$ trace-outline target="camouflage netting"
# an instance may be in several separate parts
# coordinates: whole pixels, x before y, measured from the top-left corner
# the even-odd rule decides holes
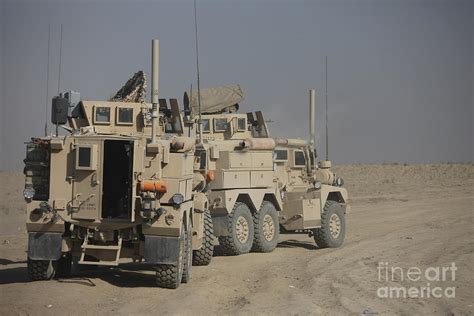
[[[147,82],[145,73],[143,71],[139,71],[132,76],[126,83],[115,95],[115,96],[110,99],[110,101],[131,102],[144,102],[146,94]]]
[[[239,103],[244,100],[244,93],[239,85],[228,85],[218,87],[203,89],[200,90],[201,110],[203,114],[213,114],[238,111]],[[184,104],[185,108],[190,108],[192,115],[198,115],[198,93],[196,89],[191,92],[185,92],[184,97]]]

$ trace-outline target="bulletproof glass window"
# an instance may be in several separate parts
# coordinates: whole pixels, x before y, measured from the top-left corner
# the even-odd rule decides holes
[[[117,108],[117,124],[125,124],[129,125],[133,124],[133,108],[119,108],[121,107]]]
[[[205,133],[209,133],[210,131],[210,119],[203,119],[201,120],[202,124],[202,131]]]
[[[246,119],[244,118],[238,118],[238,131],[246,131]]]
[[[286,150],[275,150],[274,153],[274,161],[287,161],[288,159],[288,151]]]
[[[78,165],[79,167],[83,167],[90,168],[91,166],[91,148],[89,147],[79,147],[78,160]]]
[[[303,151],[295,151],[294,154],[294,162],[295,166],[305,166],[306,163]]]
[[[175,118],[177,119],[172,119],[168,122],[165,125],[165,132],[168,133],[178,133],[178,134],[182,132],[181,128],[181,124],[179,118]]]
[[[97,158],[97,147],[96,145],[84,144],[80,144],[76,149],[76,157],[75,168],[78,170],[96,170],[97,166],[96,164]]]
[[[216,132],[225,132],[227,129],[227,119],[223,118],[219,118],[221,119],[215,119],[214,122],[214,128]]]
[[[108,107],[96,107],[95,110],[95,119],[94,123],[105,124],[111,123],[110,122],[110,108]]]

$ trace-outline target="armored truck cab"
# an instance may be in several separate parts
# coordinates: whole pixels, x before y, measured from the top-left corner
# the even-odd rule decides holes
[[[275,139],[276,145],[273,156],[275,175],[277,186],[283,205],[283,210],[280,214],[279,221],[282,232],[298,232],[307,233],[314,238],[319,247],[339,247],[343,243],[345,236],[345,215],[349,209],[347,190],[342,187],[343,183],[342,178],[336,176],[330,169],[331,165],[330,161],[320,161],[316,167],[315,163],[316,159],[313,148],[308,142],[298,139]]]

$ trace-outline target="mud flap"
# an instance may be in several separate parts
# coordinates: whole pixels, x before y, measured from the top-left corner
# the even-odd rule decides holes
[[[179,237],[155,236],[145,235],[144,260],[149,263],[160,264],[175,264],[178,262],[179,252]]]
[[[57,260],[61,258],[62,233],[48,233],[36,232],[34,233],[29,233],[28,242],[28,258],[35,260]]]

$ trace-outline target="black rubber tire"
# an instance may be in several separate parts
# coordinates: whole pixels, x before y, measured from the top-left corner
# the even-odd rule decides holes
[[[201,249],[193,250],[193,256],[192,261],[193,265],[198,266],[205,266],[209,265],[212,259],[214,250],[214,235],[212,219],[209,209],[204,212],[204,232],[203,243]]]
[[[184,266],[184,257],[186,240],[185,239],[185,228],[183,225],[179,239],[179,248],[178,262],[175,264],[157,264],[156,269],[156,282],[157,286],[164,288],[176,289],[181,282],[183,274]]]
[[[314,239],[319,248],[335,248],[339,247],[343,244],[345,236],[345,217],[343,208],[341,204],[335,201],[328,200],[325,205],[323,212],[321,216],[321,227],[313,230],[314,235]],[[330,224],[330,219],[334,214],[338,216],[340,221],[340,230],[339,234],[336,239],[331,235],[329,226]]]
[[[272,203],[268,201],[264,201],[259,211],[253,214],[254,233],[254,237],[253,242],[252,251],[268,253],[273,251],[276,247],[278,243],[279,239],[279,220],[278,213],[275,207]],[[264,219],[266,215],[270,216],[273,222],[274,232],[272,240],[267,240],[264,235]]]
[[[35,260],[28,258],[27,263],[27,269],[29,277],[31,281],[50,280],[54,277],[56,272],[57,266],[57,261],[49,260]]]
[[[64,277],[62,278],[70,277],[72,274],[73,269],[72,266],[72,257],[71,253],[67,253],[62,256],[58,261],[56,275],[58,277]]]
[[[227,227],[229,236],[219,236],[219,242],[222,248],[224,254],[229,255],[238,255],[247,253],[251,250],[253,242],[254,231],[253,218],[249,208],[246,204],[240,202],[236,202],[233,210],[228,216],[228,222]],[[240,217],[244,218],[247,222],[248,228],[248,237],[245,243],[240,242],[237,236],[236,228],[237,222]]]
[[[192,256],[192,226],[188,223],[188,228],[185,233],[185,245],[184,264],[183,273],[181,281],[183,283],[189,283],[191,279]]]

